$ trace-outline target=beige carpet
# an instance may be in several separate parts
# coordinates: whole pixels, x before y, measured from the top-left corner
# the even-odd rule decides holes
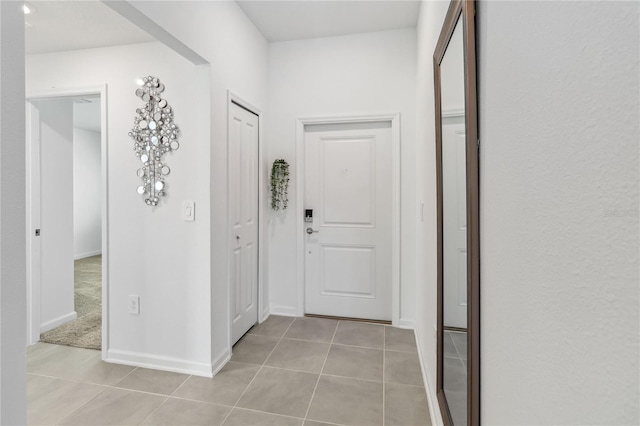
[[[78,317],[73,321],[42,334],[40,338],[42,342],[91,349],[101,350],[101,323],[102,311],[101,307],[102,295],[102,259],[100,255],[76,260],[74,269],[75,307]]]

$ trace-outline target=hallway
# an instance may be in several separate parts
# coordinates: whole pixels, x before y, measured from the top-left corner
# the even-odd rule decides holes
[[[28,424],[115,424],[283,425],[428,425],[430,419],[413,332],[382,325],[324,319],[271,316],[267,321],[254,327],[236,345],[230,362],[212,379],[100,362],[100,352],[40,343],[29,348],[27,371]]]

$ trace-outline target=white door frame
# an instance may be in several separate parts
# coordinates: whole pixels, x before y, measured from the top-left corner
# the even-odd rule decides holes
[[[227,90],[227,193],[226,199],[229,200],[229,174],[230,170],[229,153],[230,130],[228,125],[229,121],[229,116],[232,103],[236,104],[258,116],[258,247],[258,294],[257,298],[258,308],[258,322],[261,323],[269,316],[268,303],[266,306],[263,300],[266,277],[264,271],[265,254],[266,244],[265,232],[266,228],[265,223],[265,208],[264,189],[266,172],[264,160],[265,156],[265,150],[263,140],[263,111],[231,90]],[[231,289],[230,268],[231,264],[229,256],[227,258],[228,295],[229,323],[228,331],[229,353],[231,355],[232,341],[232,332],[233,318],[231,302]],[[226,247],[231,247],[231,216],[229,212],[230,205],[227,205],[227,216]]]
[[[381,122],[391,122],[392,152],[392,261],[392,325],[399,325],[400,307],[400,233],[401,229],[400,202],[400,113],[385,114],[342,116],[329,116],[298,118],[296,122],[296,190],[297,258],[297,316],[303,316],[305,312],[304,300],[305,292],[305,275],[304,256],[305,242],[304,223],[305,153],[305,125]]]
[[[45,91],[27,93],[26,100],[29,106],[32,101],[58,98],[99,95],[101,108],[101,201],[102,227],[102,359],[106,358],[109,343],[108,336],[109,323],[108,319],[109,285],[108,277],[109,251],[108,230],[109,226],[108,191],[108,143],[107,84],[86,87],[62,89],[55,88]],[[27,299],[28,343],[33,344],[40,340],[40,317],[41,295],[40,282],[32,279],[35,270],[39,270],[41,264],[33,260],[31,255],[33,242],[32,233],[36,227],[39,227],[39,218],[32,217],[31,194],[31,178],[35,165],[33,160],[39,158],[40,152],[34,153],[34,142],[32,138],[38,136],[33,132],[35,123],[32,108],[27,108],[26,166],[27,182],[26,192],[27,196]]]

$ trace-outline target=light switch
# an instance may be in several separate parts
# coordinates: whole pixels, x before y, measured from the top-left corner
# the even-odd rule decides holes
[[[195,219],[195,202],[191,201],[185,201],[183,204],[183,217],[184,221],[194,221]]]

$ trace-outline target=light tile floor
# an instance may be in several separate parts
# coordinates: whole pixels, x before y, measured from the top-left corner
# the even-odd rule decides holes
[[[105,363],[100,360],[100,353],[96,351],[40,343],[28,348],[28,424],[99,425],[299,425],[430,425],[430,419],[413,332],[383,325],[315,318],[294,318],[271,316],[265,323],[255,326],[234,347],[232,359],[213,379]]]

